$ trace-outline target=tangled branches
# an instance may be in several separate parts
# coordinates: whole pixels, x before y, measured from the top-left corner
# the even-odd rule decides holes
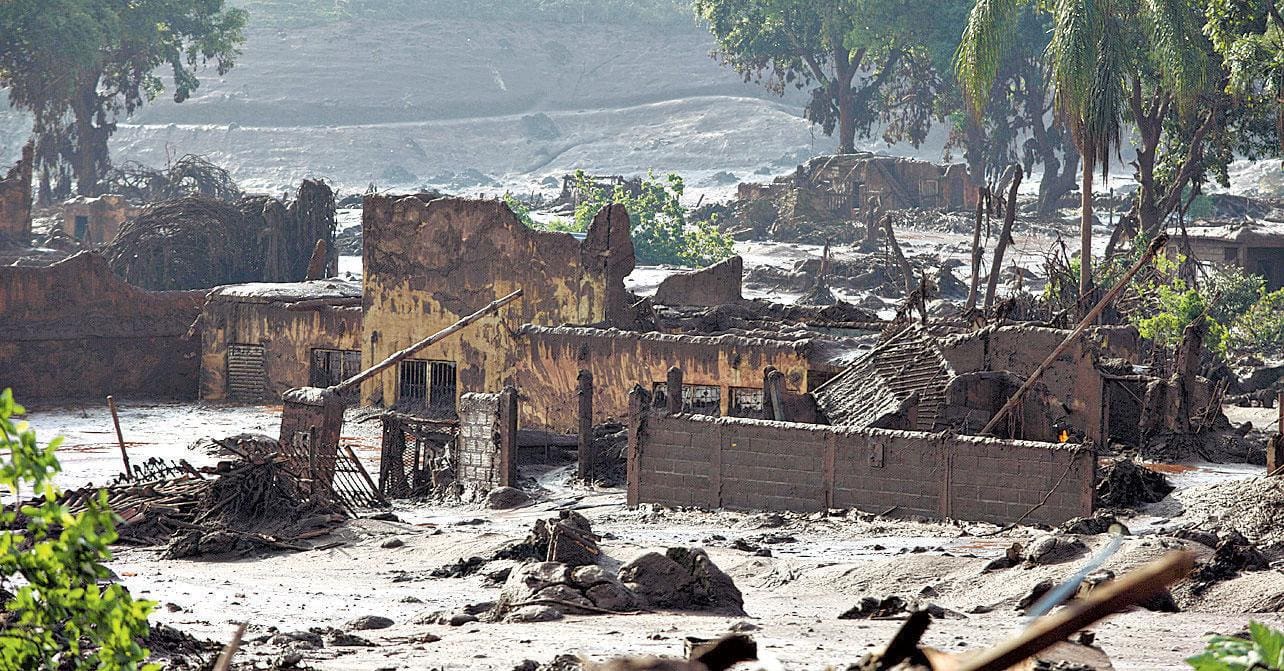
[[[321,181],[304,180],[295,199],[287,204],[267,196],[244,197],[238,202],[227,202],[203,196],[190,196],[153,204],[124,224],[116,238],[103,251],[113,272],[136,286],[154,290],[198,289],[227,284],[260,281],[295,281],[303,279],[316,241],[323,238],[330,250],[327,268],[333,274],[338,261],[333,250],[335,211],[333,191]]]
[[[164,201],[189,196],[198,196],[232,203],[241,197],[241,191],[228,172],[201,156],[188,154],[184,156],[164,170],[155,169],[136,162],[128,162],[113,168],[105,177],[105,192],[120,194],[131,202],[140,203]]]

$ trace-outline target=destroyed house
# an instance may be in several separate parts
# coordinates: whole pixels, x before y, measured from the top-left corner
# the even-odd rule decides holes
[[[567,234],[536,231],[525,227],[502,202],[445,198],[370,196],[364,208],[364,310],[363,361],[378,361],[520,287],[523,298],[366,382],[362,391],[364,401],[429,417],[452,417],[463,393],[496,393],[510,385],[521,395],[520,418],[522,427],[564,433],[576,431],[577,378],[583,370],[594,375],[594,414],[600,420],[626,416],[629,390],[636,384],[663,391],[668,369],[676,365],[688,371],[682,392],[692,408],[711,415],[742,416],[761,412],[765,369],[780,370],[786,391],[799,395],[839,370],[823,337],[718,334],[694,335],[638,331],[637,301],[625,291],[623,280],[633,270],[634,258],[627,213],[618,205],[602,209],[581,241]]]
[[[361,289],[357,283],[331,279],[289,283],[255,283],[221,286],[209,291],[198,325],[201,336],[200,394],[202,399],[253,402],[278,399],[287,389],[306,386],[329,387],[361,371],[362,324]]]
[[[106,194],[95,197],[80,196],[63,202],[63,231],[68,235],[87,244],[96,245],[106,244],[114,239],[125,221],[136,216],[142,209],[127,202],[122,195]]]
[[[1252,222],[1215,225],[1196,224],[1189,226],[1187,239],[1192,253],[1199,261],[1238,266],[1247,272],[1265,277],[1268,290],[1273,291],[1284,287],[1284,223],[1274,222]],[[1167,247],[1170,254],[1179,254],[1181,246],[1171,244]]]
[[[827,220],[862,220],[872,199],[881,211],[914,208],[956,210],[973,208],[976,202],[975,189],[971,187],[966,167],[961,164],[940,165],[906,158],[879,156],[869,153],[817,156],[797,168],[793,174],[777,178],[770,184],[740,184],[737,197],[743,201],[766,199],[775,202],[780,218],[809,218]]]
[[[1019,326],[991,328],[976,332],[938,337],[919,326],[911,326],[890,337],[814,394],[819,409],[832,425],[859,428],[882,428],[933,432],[945,430],[965,434],[978,432],[1065,336],[1064,330]],[[1106,379],[1096,365],[1108,356],[1134,356],[1136,336],[1132,329],[1101,328],[1090,338],[1070,347],[1043,375],[999,433],[1008,437],[1056,443],[1067,438],[1090,439],[1100,444],[1110,436]]]

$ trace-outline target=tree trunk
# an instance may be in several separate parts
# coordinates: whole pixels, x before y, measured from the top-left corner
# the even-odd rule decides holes
[[[839,141],[838,154],[850,154],[855,153],[854,144],[854,137],[856,131],[854,113],[855,95],[849,86],[839,85],[836,94],[839,111]]]
[[[1151,235],[1162,227],[1163,214],[1159,211],[1157,185],[1155,179],[1155,165],[1162,125],[1162,119],[1146,117],[1139,115],[1140,110],[1134,110],[1140,145],[1136,153],[1137,179],[1139,186],[1137,198],[1134,204],[1133,214],[1139,223],[1139,229]]]
[[[98,76],[79,84],[79,89],[73,98],[72,109],[74,117],[75,139],[75,155],[72,165],[79,195],[88,196],[98,196],[100,189],[100,181],[108,163],[108,151],[107,142],[110,132],[105,120],[99,113],[99,102],[97,90]],[[97,116],[98,125],[94,124]]]
[[[998,240],[989,278],[983,307],[987,312],[992,308],[997,292],[997,287],[1002,271],[1002,265],[1006,250],[1010,241],[1016,213],[1017,199],[1018,190],[1023,177],[1022,168],[1017,164],[1013,164],[1013,174],[1007,201],[1004,212],[1004,221]]]
[[[987,214],[986,202],[988,198],[985,187],[980,187],[978,191],[978,199],[975,213],[974,230],[971,259],[971,276],[968,296],[964,308],[964,312],[968,312],[974,309],[977,303],[979,291],[980,275],[983,257],[983,251],[981,247],[981,233],[983,218]]]
[[[1080,280],[1079,287],[1080,297],[1086,296],[1092,287],[1092,250],[1093,198],[1093,172],[1095,165],[1091,149],[1083,149],[1082,173],[1080,237],[1081,237]]]

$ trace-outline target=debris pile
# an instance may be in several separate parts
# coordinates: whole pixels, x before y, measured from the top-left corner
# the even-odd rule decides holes
[[[1099,481],[1096,486],[1096,500],[1098,506],[1114,508],[1130,508],[1163,500],[1174,488],[1164,474],[1145,468],[1133,459],[1121,458],[1101,468]]]
[[[297,542],[326,534],[347,518],[341,507],[306,494],[299,479],[289,470],[289,462],[281,453],[242,453],[239,459],[221,462],[214,467],[202,469],[175,467],[181,474],[157,480],[118,481],[105,488],[108,504],[122,518],[117,527],[121,542],[142,545],[168,544],[164,554],[168,559],[202,556],[237,556],[265,550],[305,550]],[[63,503],[74,512],[86,506],[101,490],[88,487],[64,493]]]
[[[1284,477],[1258,477],[1249,479],[1237,480],[1183,490],[1175,495],[1185,509],[1183,520],[1198,529],[1210,529],[1235,530],[1267,552],[1284,548]]]

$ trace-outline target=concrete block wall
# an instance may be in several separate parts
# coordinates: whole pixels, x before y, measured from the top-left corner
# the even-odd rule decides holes
[[[630,415],[628,504],[650,502],[672,505],[809,512],[833,508],[856,508],[876,513],[895,508],[898,512],[936,518],[952,518],[1004,523],[1024,517],[1026,522],[1053,524],[1092,513],[1095,457],[1089,447],[876,429],[838,429],[828,426],[691,415],[673,415],[643,409]]]
[[[458,410],[460,419],[459,434],[456,444],[455,463],[457,479],[467,485],[472,485],[484,490],[505,484],[502,477],[503,444],[501,432],[502,395],[497,393],[466,393],[461,396]]]

